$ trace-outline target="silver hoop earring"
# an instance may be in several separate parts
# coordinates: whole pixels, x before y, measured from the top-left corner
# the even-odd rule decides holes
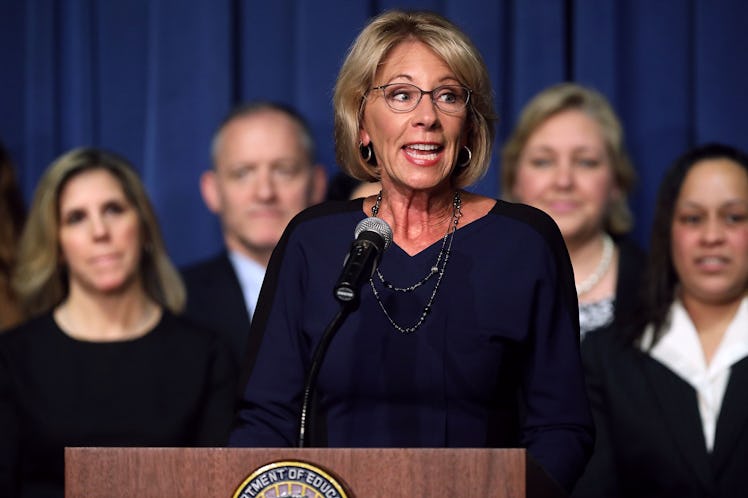
[[[472,157],[472,153],[469,147],[465,146],[463,146],[463,150],[467,151],[467,159],[463,161],[458,163],[457,165],[459,168],[463,168],[467,166],[468,166],[471,161]]]
[[[369,163],[372,157],[373,152],[371,146],[370,142],[367,146],[363,145],[363,142],[359,142],[359,149],[362,159],[367,163]]]

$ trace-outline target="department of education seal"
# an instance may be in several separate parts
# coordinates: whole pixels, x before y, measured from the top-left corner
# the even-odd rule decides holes
[[[309,463],[298,461],[280,461],[268,464],[254,471],[250,476],[246,478],[235,492],[232,498],[349,498],[341,485],[325,471]]]

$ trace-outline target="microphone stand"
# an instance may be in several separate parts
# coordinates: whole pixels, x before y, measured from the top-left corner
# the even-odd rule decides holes
[[[310,402],[312,397],[317,376],[321,365],[332,338],[355,306],[351,306],[352,302],[342,304],[336,315],[328,325],[321,338],[314,352],[311,364],[307,374],[303,395],[302,405],[300,418],[299,441],[298,447],[302,448],[306,446],[306,436],[308,432],[310,417],[308,413]]]
[[[392,238],[392,231],[390,227],[385,221],[375,217],[370,217],[359,222],[354,231],[355,238],[344,264],[344,268],[333,290],[334,297],[341,305],[336,315],[328,325],[314,351],[305,382],[300,417],[298,447],[302,448],[306,446],[306,437],[308,432],[310,417],[308,413],[313,392],[319,370],[331,340],[351,311],[358,309],[360,294],[360,288],[371,276],[378,263],[381,254],[388,246]]]

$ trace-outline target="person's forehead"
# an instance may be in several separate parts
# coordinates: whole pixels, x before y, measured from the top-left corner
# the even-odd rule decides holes
[[[245,133],[266,133],[270,130],[274,133],[282,133],[290,135],[296,140],[300,140],[301,130],[300,126],[294,119],[282,112],[268,109],[254,112],[256,113],[236,117],[226,125],[225,129],[238,129]]]
[[[307,152],[303,138],[297,125],[293,120],[280,113],[261,115],[254,115],[236,119],[226,125],[218,145],[218,156],[249,155],[270,159],[276,156],[297,159],[302,157],[306,160]]]

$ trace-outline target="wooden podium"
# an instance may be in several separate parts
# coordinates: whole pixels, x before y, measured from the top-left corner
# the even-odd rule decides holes
[[[451,449],[271,448],[65,448],[65,496],[69,498],[168,497],[231,498],[253,472],[269,463],[289,460],[309,463],[324,470],[342,485],[349,497],[361,498],[426,497],[557,498],[566,496],[538,465],[531,460],[524,449]]]

